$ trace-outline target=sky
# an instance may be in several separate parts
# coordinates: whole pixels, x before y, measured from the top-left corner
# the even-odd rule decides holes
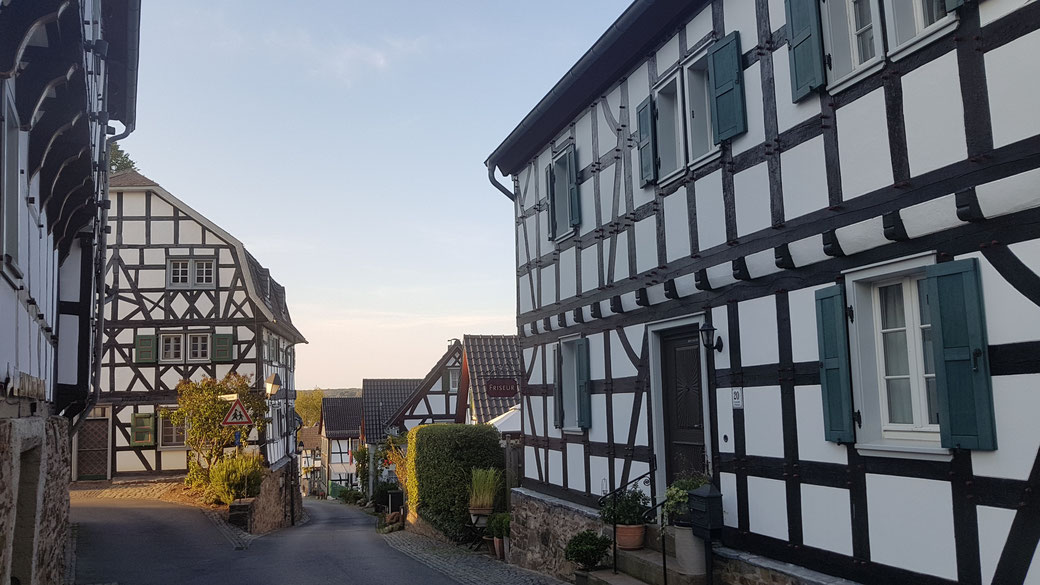
[[[137,130],[121,144],[144,174],[242,241],[286,288],[292,319],[310,343],[297,347],[296,388],[359,387],[363,378],[424,377],[447,348],[447,340],[469,334],[516,334],[515,256],[512,203],[489,183],[483,161],[628,5],[630,0],[438,0],[366,0],[180,0],[143,3]]]

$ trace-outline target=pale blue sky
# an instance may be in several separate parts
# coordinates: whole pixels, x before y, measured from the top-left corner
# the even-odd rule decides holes
[[[137,131],[122,143],[144,173],[244,242],[285,287],[294,321],[311,343],[298,348],[297,388],[359,386],[364,377],[423,377],[443,353],[447,339],[469,333],[515,333],[515,264],[512,203],[488,183],[483,160],[623,11],[630,0],[530,0],[519,2],[479,0],[403,1],[309,0],[181,0],[143,3]]]

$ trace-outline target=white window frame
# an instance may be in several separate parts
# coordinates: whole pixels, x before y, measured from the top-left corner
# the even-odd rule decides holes
[[[174,425],[169,419],[168,415],[159,415],[158,448],[164,450],[187,450],[186,439],[186,435],[187,425]],[[165,433],[166,426],[175,427],[181,427],[185,438],[180,444],[175,443],[171,444],[166,444]]]
[[[448,392],[453,394],[459,392],[459,387],[461,376],[461,368],[448,368],[449,376],[449,386],[447,390]]]
[[[191,269],[190,274],[192,287],[202,289],[214,288],[216,285],[216,279],[217,269],[215,259],[203,258],[199,258],[191,260]],[[204,281],[199,278],[200,265],[205,265],[209,264],[209,281]]]
[[[168,258],[167,263],[167,288],[186,289],[191,287],[192,277],[192,267],[191,258]],[[185,282],[174,282],[175,269],[173,265],[184,263],[186,272],[184,275]]]
[[[941,447],[938,425],[924,425],[919,428],[886,424],[887,405],[881,367],[882,356],[878,329],[879,319],[876,303],[877,286],[907,278],[921,278],[926,267],[935,263],[935,252],[927,252],[895,261],[875,264],[844,272],[846,285],[846,301],[853,310],[853,319],[848,325],[854,409],[860,413],[861,421],[856,428],[856,447],[861,455],[872,455],[949,461],[952,456],[950,450]],[[919,359],[923,358],[922,352],[917,352]],[[912,375],[915,366],[911,364]]]
[[[575,335],[561,338],[555,347],[555,352],[562,352],[560,372],[561,379],[564,383],[559,394],[564,403],[563,418],[561,430],[566,433],[581,433],[585,431],[578,426],[578,408],[577,357],[576,345],[581,335]],[[559,384],[560,380],[554,380],[554,384]]]
[[[210,333],[194,333],[190,332],[186,334],[186,341],[184,345],[186,361],[192,363],[208,362],[211,361],[212,351],[212,339]],[[193,350],[192,345],[196,339],[205,340],[205,357],[193,357]]]
[[[956,12],[945,13],[945,8],[943,4],[942,9],[945,14],[930,25],[924,25],[924,3],[929,0],[885,0],[885,10],[886,20],[884,29],[889,49],[888,55],[891,60],[897,61],[924,46],[944,35],[958,25],[959,18]],[[899,44],[896,30],[897,22],[895,6],[895,2],[905,2],[912,1],[914,10],[914,26],[916,31],[915,36]]]
[[[849,71],[837,77],[832,76],[832,66],[825,64],[825,72],[828,82],[827,88],[830,93],[836,93],[880,69],[885,60],[884,35],[884,28],[878,0],[867,0],[870,4],[874,54],[871,58],[856,65],[857,52],[853,5],[854,0],[830,0],[820,3],[821,18],[825,55],[832,57],[836,43],[846,43],[853,64]],[[845,27],[840,38],[836,38],[832,23],[831,11],[836,2],[842,2],[845,9]]]
[[[183,334],[179,333],[159,333],[159,363],[166,363],[177,364],[184,363],[185,351]],[[166,339],[176,339],[179,345],[179,357],[171,358],[166,357]]]
[[[567,188],[568,174],[568,169],[566,153],[573,147],[575,155],[574,160],[577,165],[577,146],[571,145],[564,148],[551,159],[550,164],[552,168],[552,185],[547,185],[548,219],[550,223],[555,216],[556,222],[556,233],[553,242],[561,242],[578,234],[580,227],[572,227],[570,222],[571,218],[570,199]],[[574,169],[576,177],[581,168]],[[550,189],[554,196],[549,197]]]
[[[710,88],[707,71],[707,49],[710,44],[692,54],[684,60],[681,66],[681,75],[684,97],[683,103],[685,109],[682,118],[686,128],[685,134],[687,146],[686,150],[688,161],[687,166],[691,169],[695,169],[715,160],[721,156],[720,144],[714,144],[713,131],[713,123],[710,107]],[[694,154],[694,145],[699,142],[694,121],[701,119],[706,120],[703,139],[707,145],[707,149],[702,153]],[[691,71],[703,72],[704,82],[703,88],[698,88],[690,82]],[[696,117],[699,111],[701,114],[700,118]]]
[[[664,185],[683,173],[687,165],[686,132],[686,115],[688,111],[683,80],[685,67],[680,67],[676,71],[659,81],[653,89],[654,116],[653,120],[657,171],[658,176],[657,185]],[[662,155],[664,145],[674,148],[674,166],[667,169],[663,167],[664,159]],[[663,103],[662,96],[674,85],[674,98],[670,100],[670,107]]]

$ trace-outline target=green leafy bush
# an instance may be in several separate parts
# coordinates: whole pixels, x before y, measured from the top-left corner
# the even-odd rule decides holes
[[[372,498],[372,500],[376,506],[380,506],[385,509],[388,503],[388,495],[390,491],[397,490],[400,488],[396,483],[387,481],[377,481]]]
[[[354,489],[344,489],[339,492],[338,497],[340,500],[347,504],[356,504],[364,498],[364,494],[359,490]]]
[[[488,520],[488,529],[494,537],[501,538],[505,538],[509,536],[510,532],[510,515],[507,513],[497,513],[491,515]]]
[[[690,476],[677,478],[666,490],[666,502],[664,506],[665,512],[673,519],[681,519],[680,521],[686,520],[689,514],[688,503],[688,492],[707,484],[711,481],[709,477],[703,474],[698,474]]]
[[[584,570],[589,571],[594,570],[604,556],[611,545],[611,539],[600,535],[591,530],[584,530],[571,538],[565,548],[565,559],[576,563]]]
[[[256,496],[259,492],[263,477],[264,469],[261,456],[257,455],[239,454],[232,457],[226,457],[214,463],[209,472],[211,487],[214,493],[223,503],[228,504],[239,498]]]
[[[209,470],[194,459],[189,459],[188,464],[188,471],[184,480],[185,484],[191,487],[196,488],[208,486],[210,481],[209,476]]]
[[[409,479],[406,484],[409,509],[414,510],[425,520],[450,538],[460,540],[466,535],[465,527],[469,522],[469,492],[474,468],[504,469],[504,454],[499,442],[500,436],[498,430],[489,425],[435,424],[417,427],[408,434]]]
[[[614,496],[608,497],[600,512],[601,519],[607,524],[630,525],[640,525],[645,523],[641,515],[650,507],[649,496],[634,486],[617,494],[616,500]]]

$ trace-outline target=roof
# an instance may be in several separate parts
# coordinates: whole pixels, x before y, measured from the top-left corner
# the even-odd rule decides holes
[[[511,433],[517,434],[521,432],[522,420],[522,414],[519,404],[512,407],[503,414],[488,421],[488,423],[496,427],[502,434]]]
[[[492,172],[497,166],[505,175],[513,175],[542,149],[566,126],[596,99],[609,89],[647,56],[665,36],[674,33],[679,23],[707,4],[709,0],[635,0],[492,153],[485,164]]]
[[[388,422],[394,425],[400,424],[399,419],[406,414],[408,410],[421,400],[424,395],[441,376],[443,370],[455,353],[461,349],[462,345],[458,340],[454,340],[445,353],[433,367],[427,375],[415,388],[406,399],[396,410],[388,420]]]
[[[254,290],[258,292],[258,296],[274,316],[274,323],[282,329],[282,333],[298,342],[306,342],[302,334],[292,323],[285,296],[285,288],[270,276],[270,270],[262,266],[259,261],[246,250],[245,256],[253,282]]]
[[[364,422],[365,442],[369,444],[377,444],[385,440],[387,423],[402,404],[406,401],[422,380],[418,379],[364,379],[362,385],[362,395]]]
[[[132,187],[160,186],[156,182],[146,177],[135,170],[125,170],[111,173],[109,176],[109,188]]]
[[[478,423],[486,423],[504,413],[519,402],[519,395],[507,398],[487,396],[487,381],[496,378],[510,378],[519,381],[522,375],[521,353],[518,335],[465,335],[463,341],[468,378],[469,390],[475,418]]]
[[[326,397],[322,399],[321,431],[324,436],[330,439],[337,439],[358,438],[360,434],[360,429],[362,422],[362,399],[355,397]]]
[[[317,425],[302,427],[297,434],[298,440],[302,445],[302,450],[313,450],[319,448],[321,443],[319,426]]]

